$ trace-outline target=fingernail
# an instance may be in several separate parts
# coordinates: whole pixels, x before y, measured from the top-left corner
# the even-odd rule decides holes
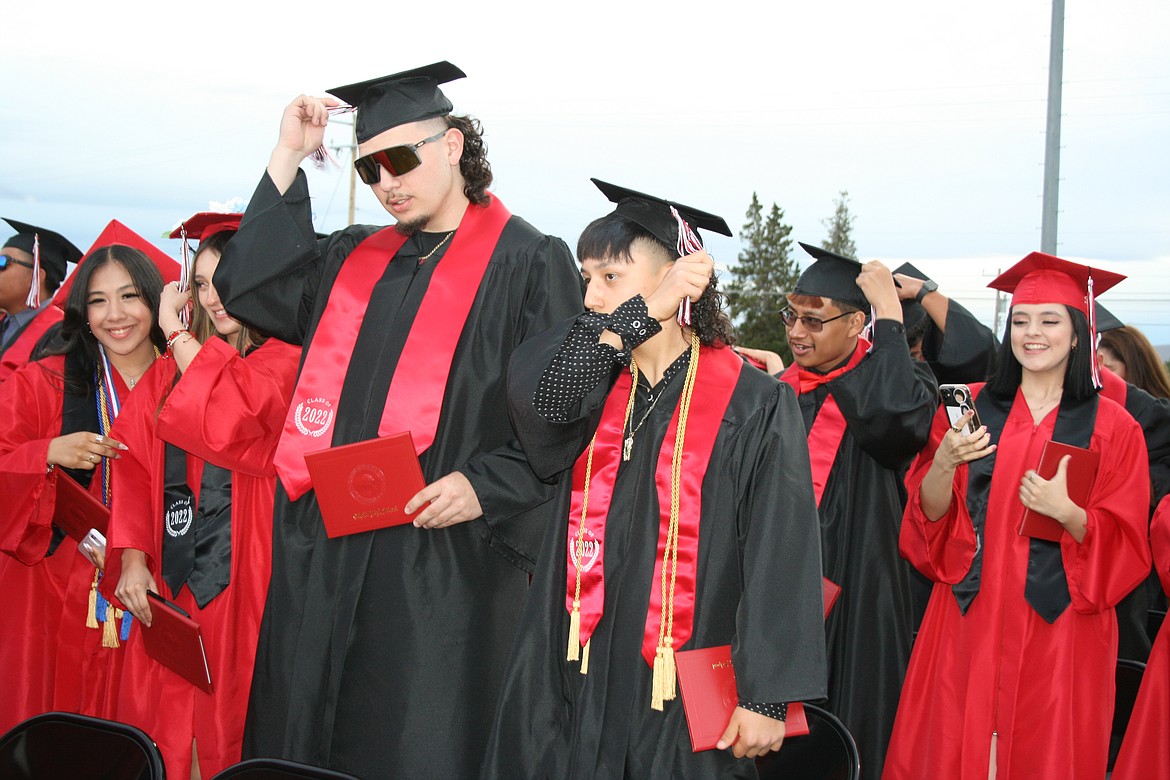
[[[128,446],[122,443],[118,443],[118,449],[124,450],[124,451],[129,449]]]

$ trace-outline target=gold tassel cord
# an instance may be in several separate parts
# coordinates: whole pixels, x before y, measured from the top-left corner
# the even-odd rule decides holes
[[[105,648],[115,648],[119,647],[118,631],[120,621],[119,615],[122,611],[117,609],[111,604],[107,604],[107,610],[104,623],[101,645]]]
[[[652,681],[652,709],[662,711],[665,701],[676,699],[677,694],[676,668],[674,656],[673,637],[674,598],[677,575],[680,504],[679,487],[687,421],[692,400],[699,359],[699,337],[692,332],[691,337],[690,358],[681,398],[679,416],[671,467],[671,507],[661,572],[660,587],[662,607]]]
[[[96,629],[100,627],[96,616],[97,592],[101,573],[100,569],[95,568],[95,572],[88,598],[88,604],[86,620],[86,627],[92,629]]]
[[[583,676],[588,673],[589,659],[589,654],[591,643],[591,637],[585,644],[581,654],[581,661],[580,672]]]

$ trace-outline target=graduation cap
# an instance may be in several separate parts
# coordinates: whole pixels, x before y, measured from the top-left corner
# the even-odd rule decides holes
[[[1097,301],[1095,303],[1095,318],[1098,335],[1099,334],[1125,327],[1125,324],[1115,315]]]
[[[1039,252],[1032,252],[988,284],[990,288],[1013,294],[1010,305],[1029,304],[1058,303],[1077,309],[1088,317],[1091,343],[1096,345],[1097,333],[1095,296],[1107,291],[1126,278],[1124,275],[1098,269]],[[1095,354],[1092,360],[1093,380],[1097,387],[1101,386]]]
[[[112,220],[103,230],[80,261],[79,265],[101,248],[112,245],[121,245],[130,247],[141,251],[156,265],[165,283],[179,280],[180,274],[180,266],[175,260],[141,236],[117,220]],[[54,304],[63,308],[76,274],[73,274],[61,285],[53,299]]]
[[[168,238],[187,238],[199,241],[209,238],[220,232],[238,230],[243,214],[237,213],[209,212],[199,212],[184,220],[173,230],[168,234]]]
[[[731,237],[732,232],[723,218],[690,206],[663,199],[596,179],[590,179],[609,200],[617,205],[613,213],[627,218],[645,229],[673,251],[679,246],[679,225],[671,210],[673,206],[694,232],[701,229]]]
[[[331,94],[356,108],[356,139],[360,144],[393,127],[434,117],[445,116],[451,112],[453,105],[438,86],[467,76],[462,70],[446,61],[442,61],[410,70],[327,90]]]
[[[856,285],[856,280],[861,271],[861,261],[828,250],[801,242],[797,242],[815,261],[804,270],[791,294],[812,296],[833,299],[850,304],[863,311],[870,311],[870,304],[863,291]]]
[[[903,315],[903,322],[908,332],[929,316],[925,308],[918,301],[911,299],[900,299]],[[905,262],[893,271],[894,274],[899,274],[924,281],[932,281],[928,275],[909,262]]]
[[[35,297],[37,302],[28,304],[39,306],[39,276],[36,272],[36,268],[43,268],[46,276],[46,286],[54,290],[66,276],[68,263],[77,263],[83,254],[78,248],[59,233],[8,218],[2,218],[18,233],[4,242],[4,247],[10,247],[27,252],[34,257],[34,271],[30,301]]]

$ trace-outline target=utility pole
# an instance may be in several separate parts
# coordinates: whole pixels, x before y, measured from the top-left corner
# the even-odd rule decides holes
[[[1064,0],[1053,0],[1051,30],[1045,154],[1041,238],[1041,251],[1048,254],[1057,254],[1057,236],[1060,154],[1064,21]]]
[[[351,127],[351,143],[346,145],[336,145],[329,147],[338,153],[344,149],[349,153],[351,163],[357,156],[356,122],[348,122],[331,119],[330,124],[347,125]],[[355,220],[356,176],[356,170],[352,164],[349,167],[349,184],[348,207],[347,225],[353,225]]]

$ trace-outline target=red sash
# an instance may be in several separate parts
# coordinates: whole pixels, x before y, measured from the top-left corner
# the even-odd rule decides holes
[[[847,424],[843,414],[830,393],[817,414],[815,421],[807,436],[815,498],[819,508],[831,469],[837,455]],[[823,375],[804,370],[794,363],[779,378],[793,387],[799,395],[830,381],[855,368],[869,351],[871,345],[863,339],[859,339],[854,352],[845,366]]]
[[[9,342],[0,359],[0,382],[5,381],[18,369],[29,362],[32,350],[43,335],[55,324],[63,320],[63,310],[55,305],[49,305],[37,313],[27,324],[22,331]]]
[[[487,207],[469,205],[450,246],[434,272],[403,349],[389,389],[379,427],[379,435],[411,430],[417,453],[421,453],[433,442],[454,352],[496,244],[511,214],[494,195]],[[321,449],[332,440],[340,394],[357,338],[374,287],[407,238],[390,226],[364,239],[345,260],[331,290],[302,367],[273,462],[291,500],[296,500],[312,487],[303,456],[306,452]]]
[[[702,347],[695,382],[698,392],[689,412],[682,467],[686,477],[681,481],[677,576],[675,582],[672,645],[676,649],[686,644],[692,633],[696,585],[702,483],[719,429],[744,361],[730,349]],[[621,456],[625,411],[632,379],[627,371],[616,382],[607,399],[597,431],[593,454],[584,550],[576,550],[588,449],[580,456],[573,470],[573,488],[568,530],[566,609],[571,613],[576,585],[575,552],[582,554],[580,643],[584,648],[602,616],[604,605],[604,542],[606,522]],[[671,507],[671,465],[680,407],[677,403],[657,460],[655,480],[660,511],[660,529],[655,569],[641,652],[649,665],[653,666],[658,640],[662,601],[661,574]]]

